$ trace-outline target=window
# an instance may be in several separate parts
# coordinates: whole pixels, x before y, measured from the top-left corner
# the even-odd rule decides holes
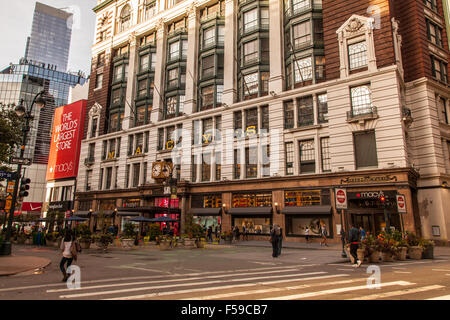
[[[215,119],[215,127],[214,138],[216,141],[220,141],[221,140],[222,128],[222,117],[220,116],[216,116]]]
[[[443,41],[442,36],[443,30],[439,26],[427,19],[426,18],[427,30],[427,34],[428,40],[432,42],[434,44],[442,48],[443,46]]]
[[[321,94],[317,96],[318,108],[318,122],[320,123],[324,123],[328,122],[328,121],[327,117],[328,113],[327,94]]]
[[[166,118],[170,118],[175,116],[176,115],[177,101],[177,97],[175,96],[173,97],[169,97],[167,100],[166,117]]]
[[[447,72],[448,64],[440,60],[433,56],[431,56],[432,72],[432,76],[436,79],[445,83],[448,83],[448,76]]]
[[[130,156],[134,154],[134,137],[133,135],[129,135],[128,138],[128,156]]]
[[[215,155],[215,179],[216,181],[220,181],[221,179],[221,165],[222,161],[221,154],[222,156],[221,152],[217,152]]]
[[[311,43],[311,23],[308,19],[308,21],[302,22],[293,26],[292,31],[293,29],[293,35],[294,49],[297,49],[302,47],[303,46]]]
[[[353,132],[355,153],[356,169],[361,168],[374,166],[378,166],[377,157],[376,142],[375,135],[375,131],[371,131],[356,132],[354,134]]]
[[[202,181],[210,181],[211,179],[211,154],[209,153],[202,155]]]
[[[323,43],[324,40],[323,35],[323,20],[321,19],[315,19],[313,20],[314,30],[314,41],[316,44],[320,44]]]
[[[102,88],[103,78],[103,74],[101,73],[102,74],[97,74],[96,77],[95,89],[100,89]]]
[[[112,139],[108,141],[109,147],[108,159],[117,157],[116,156],[116,139]]]
[[[261,62],[269,64],[270,62],[270,48],[269,39],[267,38],[262,38],[261,41]]]
[[[182,57],[180,58],[185,59],[187,58],[188,45],[188,41],[187,40],[183,40],[181,41],[182,45]]]
[[[212,141],[213,133],[213,119],[211,118],[207,118],[209,119],[203,119],[202,122],[202,143],[209,143]]]
[[[257,108],[253,108],[251,109],[245,110],[246,130],[246,136],[251,136],[256,134],[258,130],[258,110]]]
[[[325,57],[323,56],[316,56],[315,59],[315,74],[316,80],[321,80],[325,79]]]
[[[315,153],[314,140],[307,140],[305,141],[301,141],[299,142],[300,164],[300,173],[314,173],[315,171]]]
[[[146,79],[138,81],[138,97],[145,97],[147,94],[147,87],[148,81],[149,80]]]
[[[364,86],[352,87],[351,91],[352,115],[354,116],[371,113],[373,112],[372,108],[371,93],[369,85],[362,85]]]
[[[225,30],[224,25],[219,25],[218,28],[218,43],[219,45],[223,45],[224,43],[225,34]]]
[[[178,68],[175,68],[168,71],[168,89],[172,89],[178,87],[178,83],[179,79],[178,74]]]
[[[108,167],[107,169],[106,167],[106,182],[105,189],[107,190],[111,189],[112,175],[112,167]]]
[[[264,106],[260,108],[261,112],[261,129],[269,130],[269,108],[268,106]]]
[[[258,40],[255,40],[248,42],[243,45],[244,51],[243,49],[244,59],[244,65],[256,62],[258,62],[258,54],[259,50],[258,45],[259,44]]]
[[[437,0],[423,0],[425,5],[426,6],[436,12],[438,11]]]
[[[147,54],[140,57],[140,65],[139,70],[140,72],[148,70],[149,66],[150,59],[150,55],[148,54]]]
[[[322,170],[323,172],[327,172],[331,171],[331,159],[329,149],[329,139],[328,137],[326,138],[321,138],[321,158]]]
[[[102,167],[100,170],[99,181],[98,190],[102,190],[103,188],[103,180],[104,170]]]
[[[215,70],[215,55],[211,55],[202,59],[202,78],[205,78],[214,76]]]
[[[254,73],[244,76],[244,96],[250,96],[248,95],[258,94],[258,72]]]
[[[353,70],[366,67],[368,65],[367,50],[367,46],[365,41],[349,45],[348,48],[349,62],[350,70]]]
[[[256,178],[257,176],[258,152],[257,147],[247,147],[246,149],[245,147],[246,174],[246,178]]]
[[[439,106],[440,111],[441,109],[442,115],[442,121],[446,123],[446,124],[450,124],[449,121],[450,121],[449,116],[447,109],[447,106],[448,102],[445,98],[441,97],[440,96],[438,100]]]
[[[216,98],[217,105],[221,105],[222,103],[222,98],[224,86],[222,85],[217,85],[217,89]]]
[[[201,89],[201,103],[202,103],[200,111],[211,109],[214,107],[214,85],[210,85],[212,86],[205,87]]]
[[[91,143],[90,145],[89,143],[88,152],[88,156],[89,162],[94,162],[95,160],[95,143]]]
[[[313,125],[314,123],[314,115],[313,104],[313,100],[312,96],[308,96],[310,97],[304,97],[297,100],[298,106],[298,125],[299,127]]]
[[[269,72],[261,72],[261,96],[267,95],[268,93],[268,86],[270,74]]]
[[[262,151],[262,176],[265,177],[269,177],[270,175],[270,145],[264,145]]]
[[[294,104],[292,100],[284,102],[284,127],[285,129],[289,129],[294,128]]]
[[[313,75],[312,58],[313,57],[307,57],[302,59],[294,61],[294,79],[295,83],[303,82],[305,81],[312,80]]]
[[[114,82],[119,81],[121,81],[123,78],[123,65],[119,65],[114,67]]]
[[[119,89],[114,89],[112,92],[112,104],[114,105],[121,104],[121,90]]]
[[[120,15],[120,19],[119,32],[122,32],[128,29],[131,25],[131,9],[129,5],[127,5],[123,7],[123,8]]]
[[[233,208],[244,207],[272,207],[272,194],[270,193],[252,193],[248,194],[233,194],[232,197],[233,205],[232,203]]]
[[[310,6],[310,0],[293,0],[293,11],[295,15],[297,13],[303,11],[309,8]]]
[[[258,20],[257,16],[258,10],[256,7],[255,9],[248,11],[244,13],[244,32],[248,32],[253,30],[257,28],[258,26]]]
[[[133,176],[132,187],[136,187],[139,186],[140,170],[140,165],[138,162],[137,164],[133,164]]]
[[[197,157],[196,155],[192,155],[191,174],[191,180],[192,182],[196,182],[197,180]]]
[[[173,149],[175,145],[175,139],[176,141],[175,132],[175,126],[171,126],[166,129],[166,149]]]
[[[142,154],[144,150],[144,146],[143,144],[144,140],[144,136],[143,133],[138,133],[140,134],[136,134],[136,143],[134,151],[134,154]]]
[[[147,20],[156,15],[156,1],[154,0],[146,0],[145,7],[145,18],[143,19]]]
[[[264,29],[268,29],[269,27],[269,9],[266,7],[260,9],[261,19],[261,28]]]
[[[241,171],[241,164],[240,153],[240,149],[235,149],[234,152],[234,179],[240,179]]]
[[[242,136],[242,112],[240,111],[236,111],[238,112],[234,112],[234,123],[235,137],[237,137],[237,138]]]
[[[103,52],[104,53],[100,53],[97,58],[97,68],[99,68],[103,66],[105,62],[105,53]]]
[[[287,142],[289,143],[285,143],[286,163],[286,175],[293,175],[294,173],[294,149],[293,142]]]
[[[203,35],[203,48],[210,46],[215,44],[215,39],[216,27],[214,26],[204,30]]]
[[[90,191],[91,189],[91,184],[92,180],[93,170],[87,170],[86,173],[86,180],[85,189],[86,191]]]
[[[101,160],[106,160],[107,156],[107,145],[108,141],[104,140],[102,143],[102,153]]]
[[[96,136],[97,129],[98,123],[98,119],[99,118],[96,117],[92,118],[91,132],[90,137],[92,138]]]
[[[177,41],[178,42],[171,43],[169,46],[169,60],[174,60],[179,59],[179,47],[180,43]]]

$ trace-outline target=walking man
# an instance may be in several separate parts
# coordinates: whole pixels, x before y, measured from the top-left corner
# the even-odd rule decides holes
[[[305,235],[306,243],[309,243],[309,237],[310,231],[308,226],[306,226],[305,231]]]
[[[357,251],[359,247],[359,232],[357,228],[356,229],[352,223],[349,233],[350,253],[351,255],[354,259],[355,264],[353,264],[353,267],[358,267],[361,265],[362,261],[358,260],[357,253]]]
[[[274,259],[275,258],[278,257],[281,253],[281,240],[282,234],[281,227],[277,224],[275,224],[272,229],[270,235],[270,240],[272,244],[273,251],[272,255]]]
[[[322,239],[320,245],[321,243],[321,247],[323,245],[328,246],[327,241],[327,235],[328,237],[327,229],[325,224],[322,224],[321,229],[321,233]]]

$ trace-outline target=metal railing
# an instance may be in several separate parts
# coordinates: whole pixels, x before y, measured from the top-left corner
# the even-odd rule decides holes
[[[362,109],[347,111],[347,120],[351,120],[363,118],[373,118],[378,116],[377,107],[375,106],[372,106]]]

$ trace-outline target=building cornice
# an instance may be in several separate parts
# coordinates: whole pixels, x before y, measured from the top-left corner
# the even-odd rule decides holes
[[[93,8],[93,10],[95,13],[99,13],[98,12],[117,0],[106,0],[100,3],[100,4]]]

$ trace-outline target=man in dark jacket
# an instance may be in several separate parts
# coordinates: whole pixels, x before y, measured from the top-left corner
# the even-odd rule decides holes
[[[349,233],[350,253],[354,259],[355,263],[353,266],[355,267],[359,267],[361,265],[362,261],[358,260],[357,253],[357,251],[359,247],[359,231],[352,223]]]
[[[272,229],[270,234],[273,251],[273,252],[272,256],[275,258],[279,256],[281,253],[281,247],[282,231],[280,226],[276,224],[275,224]]]

